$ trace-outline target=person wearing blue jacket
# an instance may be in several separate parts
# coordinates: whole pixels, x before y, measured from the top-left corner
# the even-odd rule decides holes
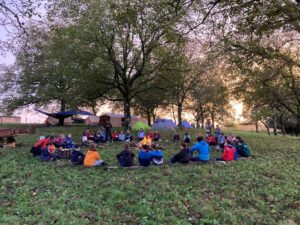
[[[150,165],[152,161],[153,157],[151,152],[149,152],[149,146],[147,145],[143,145],[141,150],[138,155],[138,159],[140,166],[141,166],[145,167],[150,166]]]
[[[163,152],[161,150],[157,149],[157,145],[153,144],[152,143],[151,149],[152,147],[151,155],[152,153],[152,163],[155,165],[159,165],[163,164],[164,160],[163,159]]]
[[[195,161],[208,162],[210,159],[210,148],[208,144],[204,141],[202,136],[199,136],[197,139],[198,143],[191,147],[190,150],[191,157],[190,159],[191,161]],[[193,154],[196,150],[198,152],[198,156],[193,156]]]

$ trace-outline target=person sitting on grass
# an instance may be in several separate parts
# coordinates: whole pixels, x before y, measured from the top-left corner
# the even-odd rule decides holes
[[[84,166],[87,167],[93,167],[105,165],[107,164],[102,160],[101,159],[100,155],[97,151],[96,148],[96,144],[92,143],[90,146],[90,148],[86,154],[84,161]]]
[[[64,148],[65,146],[65,142],[64,144],[65,140],[65,135],[63,134],[59,134],[59,136],[54,139],[54,142],[53,142],[56,148],[62,147]]]
[[[151,152],[152,156],[152,163],[155,165],[159,165],[163,164],[164,160],[163,157],[163,153],[159,148],[158,150],[158,146],[156,144],[152,144],[151,146],[152,150]]]
[[[151,139],[152,140],[153,139],[153,135],[151,131],[152,130],[150,130],[147,135],[147,139]]]
[[[210,159],[210,148],[208,144],[204,141],[202,136],[198,136],[197,139],[197,141],[198,143],[191,147],[190,152],[191,156],[190,160],[193,161],[208,162]],[[197,151],[199,156],[193,157],[193,152],[194,152]]]
[[[141,166],[145,167],[150,166],[152,159],[152,155],[150,151],[149,153],[149,146],[147,145],[143,145],[141,150],[140,151],[138,155],[138,159],[140,166]]]
[[[211,134],[209,134],[206,139],[206,142],[211,146],[216,145],[217,144],[217,140],[216,140],[215,136],[214,136]]]
[[[233,146],[231,141],[230,140],[226,140],[228,141],[226,142],[224,147],[224,151],[221,157],[220,157],[215,160],[220,161],[232,161],[237,159],[236,156],[237,158],[236,150],[234,146]]]
[[[184,138],[183,136],[184,143],[188,144],[191,143],[191,137],[188,133],[187,131],[184,135]]]
[[[88,137],[87,138],[88,141],[90,134],[90,129],[88,128],[87,127],[85,131],[84,131],[82,136]]]
[[[45,138],[42,138],[35,143],[33,147],[32,147],[30,152],[34,155],[32,156],[37,156],[41,155],[41,150],[45,148],[46,148],[48,143],[54,140],[54,137],[50,136],[46,136]]]
[[[178,133],[179,132],[176,132],[173,137],[173,142],[175,142],[175,143],[180,141],[180,137]]]
[[[145,133],[143,129],[141,128],[138,132],[137,137],[138,141],[142,141],[144,138],[145,137]]]
[[[71,149],[69,148],[74,148],[75,146],[74,142],[73,142],[71,134],[68,134],[65,139],[64,142],[65,148]]]
[[[112,137],[113,141],[119,141],[119,133],[117,131],[113,131],[115,132],[112,134]]]
[[[124,142],[125,140],[125,135],[123,131],[121,131],[119,135],[119,141]]]
[[[128,141],[129,142],[133,140],[132,136],[129,129],[128,131],[127,129],[125,136],[125,141]]]
[[[224,147],[225,141],[225,137],[223,133],[221,133],[218,137],[217,142],[218,140],[218,149],[223,149]]]
[[[160,135],[158,131],[155,131],[153,135],[153,141],[156,141],[154,142],[160,141]]]
[[[238,155],[241,157],[250,157],[251,155],[251,151],[247,144],[241,139],[239,139],[239,141],[236,147],[238,152]]]
[[[135,154],[130,151],[129,144],[125,144],[124,147],[124,149],[118,154],[116,156],[121,167],[129,167],[133,166],[133,162],[135,155]]]
[[[70,160],[73,165],[82,165],[84,161],[85,155],[79,150],[81,149],[73,149],[71,154],[71,158]]]
[[[47,145],[45,149],[44,147],[41,151],[41,153],[40,157],[41,161],[46,162],[50,161],[51,160],[55,161],[56,160],[59,158],[57,154],[56,153],[56,148],[53,142],[54,141],[50,141]]]
[[[186,164],[187,162],[188,164],[190,160],[190,156],[189,147],[188,149],[185,143],[181,143],[180,149],[181,148],[180,152],[174,155],[171,159],[171,163],[177,163],[175,162]]]

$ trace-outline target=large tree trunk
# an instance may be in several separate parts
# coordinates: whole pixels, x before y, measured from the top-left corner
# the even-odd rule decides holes
[[[200,126],[200,118],[198,116],[195,120],[196,124],[196,128],[198,128],[199,130]]]
[[[182,104],[178,104],[178,111],[177,109],[178,117],[178,125],[179,129],[182,129]]]
[[[147,114],[147,122],[150,127],[151,125],[151,116],[150,112],[147,111],[146,116]]]
[[[66,108],[65,100],[63,99],[61,100],[60,111],[63,112],[64,112]],[[59,118],[59,124],[57,125],[61,126],[64,126],[64,119],[66,118],[63,117],[61,118]]]
[[[274,128],[273,129],[274,135],[277,135],[277,119],[275,115],[274,122]]]
[[[257,133],[259,132],[258,127],[258,121],[255,121],[256,134]]]
[[[124,124],[124,128],[127,129],[131,130],[131,111],[130,100],[127,98],[125,98],[124,101],[124,117],[125,119]]]
[[[153,111],[152,118],[152,123],[155,123],[156,119],[156,115]],[[148,125],[151,126],[151,124]]]

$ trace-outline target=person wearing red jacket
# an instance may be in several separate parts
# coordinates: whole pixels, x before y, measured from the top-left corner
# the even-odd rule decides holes
[[[224,147],[224,151],[221,157],[216,159],[218,161],[231,161],[235,160],[236,156],[235,158],[235,152],[236,152],[235,148],[232,144],[232,142],[228,140]]]

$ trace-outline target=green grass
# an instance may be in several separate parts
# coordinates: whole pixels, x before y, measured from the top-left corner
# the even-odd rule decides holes
[[[252,159],[239,161],[225,165],[214,164],[202,165],[193,164],[143,168],[137,169],[121,169],[105,170],[101,168],[86,169],[82,166],[71,166],[64,159],[56,162],[43,163],[37,158],[32,158],[29,152],[31,146],[40,135],[66,133],[71,133],[76,141],[80,139],[84,126],[60,128],[39,128],[36,135],[18,137],[17,141],[25,146],[16,149],[4,148],[0,150],[0,224],[300,224],[300,165],[300,139],[295,137],[281,136],[276,137],[247,132],[234,133],[241,135],[251,147],[254,155]],[[101,149],[101,157],[111,165],[118,165],[114,157],[122,148],[122,144],[110,144]],[[168,147],[164,152],[167,160],[176,152],[172,143],[164,142]],[[218,156],[219,152],[213,151],[212,158]],[[170,138],[170,134],[163,136]],[[193,135],[199,132],[194,130]]]

